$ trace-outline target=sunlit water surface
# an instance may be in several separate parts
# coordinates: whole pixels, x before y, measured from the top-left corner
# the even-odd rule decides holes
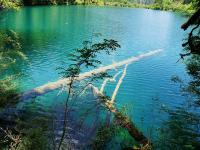
[[[181,45],[182,41],[186,35],[180,28],[181,24],[187,19],[179,14],[170,12],[142,9],[123,8],[111,7],[93,7],[71,6],[54,6],[50,7],[28,7],[22,8],[18,11],[1,12],[0,17],[0,29],[11,29],[17,32],[23,42],[23,50],[29,60],[25,62],[17,62],[16,66],[7,72],[19,72],[23,75],[18,79],[20,83],[20,90],[23,91],[42,85],[48,82],[58,80],[61,76],[56,68],[60,67],[64,63],[68,64],[68,59],[67,55],[75,48],[80,48],[82,41],[91,39],[93,33],[100,33],[103,35],[97,38],[93,37],[97,41],[104,38],[117,40],[122,47],[111,56],[104,55],[98,56],[104,65],[119,61],[151,50],[160,49],[164,51],[158,55],[146,58],[129,65],[127,70],[127,74],[120,88],[116,98],[117,106],[127,106],[128,113],[135,122],[138,127],[148,134],[148,129],[159,124],[164,118],[159,111],[160,106],[171,107],[179,106],[184,99],[179,91],[179,86],[171,81],[171,75],[177,75],[185,80],[187,77],[185,73],[184,65],[180,62],[176,63],[179,58],[179,54],[182,49]],[[57,97],[58,90],[37,98],[37,105],[46,109],[55,107],[58,103],[62,103],[65,96]],[[106,93],[111,96],[117,83],[109,83],[106,87]]]

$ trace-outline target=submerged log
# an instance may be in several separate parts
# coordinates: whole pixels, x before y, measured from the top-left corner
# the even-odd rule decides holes
[[[90,85],[91,88],[93,93],[107,109],[114,114],[115,120],[117,121],[118,125],[126,129],[133,138],[143,146],[141,147],[146,147],[147,149],[151,149],[151,144],[150,140],[146,137],[145,137],[143,133],[139,131],[135,125],[131,120],[130,118],[126,116],[114,107],[112,102],[104,95],[98,89],[98,88],[92,85]]]
[[[159,49],[157,50],[149,51],[149,52],[135,56],[125,60],[117,62],[107,66],[100,67],[91,71],[80,74],[75,80],[79,81],[91,76],[96,75],[100,73],[106,72],[106,71],[120,67],[124,65],[132,63],[141,59],[147,57],[160,53],[162,50],[163,49]],[[50,82],[46,84],[36,88],[30,90],[25,92],[20,95],[21,99],[25,99],[24,100],[37,97],[38,96],[42,95],[57,89],[67,85],[68,83],[69,85],[70,80],[69,78],[65,78],[54,82]]]
[[[123,80],[126,75],[126,71],[127,71],[128,64],[126,64],[124,69],[123,72],[123,73],[117,84],[112,96],[111,101],[111,103],[114,103],[115,98],[117,94],[120,87],[120,85],[121,85]]]

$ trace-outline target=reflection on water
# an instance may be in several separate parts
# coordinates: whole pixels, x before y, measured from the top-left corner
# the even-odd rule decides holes
[[[181,103],[181,98],[178,86],[170,82],[171,75],[178,75],[184,79],[188,77],[184,73],[184,66],[180,63],[176,63],[178,55],[181,50],[181,45],[184,35],[179,26],[184,22],[185,18],[177,14],[170,12],[158,11],[142,9],[118,8],[100,7],[65,6],[54,6],[50,7],[27,7],[23,8],[18,11],[9,11],[0,13],[0,29],[12,29],[20,35],[23,45],[23,50],[28,58],[28,62],[18,62],[16,68],[25,74],[19,80],[21,84],[21,91],[25,91],[32,88],[42,85],[50,81],[55,81],[60,77],[56,68],[60,66],[64,63],[69,63],[67,55],[72,52],[74,48],[80,48],[82,41],[90,39],[93,33],[101,33],[103,38],[111,38],[119,41],[121,48],[114,55],[108,56],[104,55],[98,57],[105,64],[109,64],[113,62],[125,59],[143,52],[160,48],[164,49],[164,52],[158,56],[144,59],[128,66],[126,75],[117,95],[116,100],[118,106],[127,106],[129,110],[129,114],[139,126],[145,129],[153,124],[159,125],[160,115],[156,109],[160,103],[166,106],[173,107]],[[55,101],[56,93],[48,94],[37,99],[42,106],[51,107]],[[116,83],[111,83],[106,86],[105,90],[108,95],[112,95]],[[155,98],[159,99],[159,103],[155,102]],[[63,98],[57,101],[62,102]],[[143,117],[141,122],[141,116]]]

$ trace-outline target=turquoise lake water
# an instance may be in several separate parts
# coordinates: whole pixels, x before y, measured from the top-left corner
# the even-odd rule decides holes
[[[163,52],[157,55],[143,59],[128,66],[127,73],[117,95],[116,100],[118,106],[127,106],[129,114],[139,127],[146,132],[146,129],[160,122],[163,118],[158,111],[160,106],[173,107],[178,106],[184,99],[181,95],[179,86],[171,81],[172,75],[177,75],[184,79],[188,78],[185,72],[184,64],[180,62],[176,63],[179,58],[179,54],[182,50],[181,44],[186,35],[180,28],[181,24],[187,19],[179,14],[171,12],[143,9],[124,8],[112,7],[94,7],[72,6],[50,6],[46,7],[28,7],[22,8],[18,11],[9,11],[0,13],[0,29],[11,29],[18,33],[22,41],[23,50],[29,60],[25,62],[17,62],[15,69],[8,70],[8,72],[19,72],[23,75],[19,78],[20,86],[20,90],[23,91],[39,86],[51,81],[55,81],[60,78],[59,71],[55,69],[59,67],[64,63],[69,63],[67,55],[75,48],[80,48],[83,40],[90,40],[93,33],[101,33],[102,36],[94,40],[103,39],[113,39],[118,41],[121,46],[121,48],[111,56],[102,55],[98,58],[103,61],[103,65],[110,64],[117,61],[126,59],[151,50],[159,49],[163,49]],[[56,91],[37,98],[38,104],[47,108],[53,107],[64,99],[64,97],[60,98],[56,96],[58,91]],[[116,84],[117,83],[111,83],[106,86],[106,93],[111,96]]]

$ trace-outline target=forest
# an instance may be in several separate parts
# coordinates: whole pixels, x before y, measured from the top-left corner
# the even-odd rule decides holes
[[[130,7],[139,8],[146,8],[151,9],[166,10],[179,11],[183,12],[187,14],[190,14],[194,12],[194,7],[193,7],[197,2],[199,0],[23,0],[0,0],[2,1],[0,4],[1,8],[17,8],[15,7],[24,5],[26,6],[45,5],[91,5],[106,6],[104,5],[113,6]]]
[[[200,0],[195,0],[0,0],[0,150],[71,150],[76,149],[103,150],[199,150],[200,146]]]

